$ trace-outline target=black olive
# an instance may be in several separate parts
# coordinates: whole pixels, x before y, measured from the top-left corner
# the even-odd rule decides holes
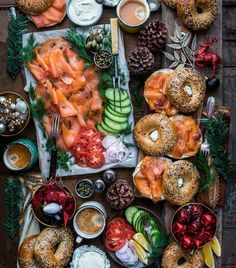
[[[220,84],[220,80],[218,78],[214,77],[212,79],[208,78],[206,81],[206,86],[207,90],[215,90],[219,88]]]

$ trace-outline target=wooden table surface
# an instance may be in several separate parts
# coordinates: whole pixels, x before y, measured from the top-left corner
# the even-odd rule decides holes
[[[224,64],[223,73],[224,77],[223,88],[223,103],[232,108],[232,127],[236,120],[236,95],[235,91],[236,83],[236,59],[235,55],[236,39],[236,21],[235,17],[236,11],[236,1],[224,0],[223,13],[224,17],[223,22],[223,58]],[[235,214],[236,210],[236,180],[234,176],[228,183],[227,203],[224,209],[223,220],[223,246],[222,267],[236,267],[236,244],[234,243],[236,236],[236,218]],[[7,27],[6,21],[7,19],[7,5],[14,4],[14,0],[0,0],[0,6],[4,6],[0,11],[0,61],[1,65],[0,74],[0,91],[11,90],[19,93],[27,97],[23,90],[23,82],[20,75],[13,81],[6,73],[6,49]],[[7,237],[0,227],[0,267],[12,268],[16,266],[17,239],[12,240]],[[3,204],[3,191],[4,179],[12,175],[4,166],[1,158],[0,167],[0,204]],[[129,51],[136,46],[136,36],[124,33],[124,38],[127,55]],[[35,141],[35,136],[33,122],[31,121],[25,131],[16,138],[25,137]],[[232,128],[232,132],[230,146],[234,164],[236,161],[235,153],[236,151],[236,129]],[[99,23],[109,23],[109,18],[115,15],[114,9],[105,9],[102,17]],[[151,201],[146,200],[144,205],[151,208],[160,215],[163,204],[153,205]],[[121,169],[118,176],[120,178],[124,177],[131,181],[131,176],[132,170]],[[75,184],[81,176],[64,180],[65,183],[73,189]],[[71,27],[72,25],[68,19],[66,18],[61,25],[49,29],[51,30],[61,28]],[[15,139],[7,139],[1,138],[0,146],[0,150],[3,151],[4,147],[10,142]],[[92,198],[105,203],[105,198],[101,195],[97,195]],[[4,211],[3,206],[0,212],[0,223],[4,218]],[[153,14],[152,18],[161,17],[161,12],[159,11]],[[28,31],[35,31],[36,29],[31,23]],[[95,245],[101,245],[100,241],[102,238],[95,240]],[[161,61],[158,57],[156,63],[157,67],[161,65]],[[136,203],[143,205],[143,200],[137,200]],[[120,266],[112,263],[112,268]],[[108,214],[111,215],[112,211],[108,209]],[[82,201],[77,199],[79,205]],[[98,177],[98,174],[92,177]]]

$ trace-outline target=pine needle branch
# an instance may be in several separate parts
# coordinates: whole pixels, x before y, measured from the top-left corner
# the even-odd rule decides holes
[[[26,16],[22,15],[16,16],[13,12],[9,12],[11,18],[8,24],[8,29],[7,50],[7,71],[13,79],[20,72],[23,61],[22,37],[22,35],[26,32],[26,28],[29,22]]]

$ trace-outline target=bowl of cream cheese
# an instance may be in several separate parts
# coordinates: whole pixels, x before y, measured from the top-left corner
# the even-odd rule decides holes
[[[90,26],[96,24],[99,19],[101,18],[103,11],[103,6],[102,4],[98,4],[95,0],[69,0],[67,3],[67,14],[70,20],[75,24],[79,26]]]

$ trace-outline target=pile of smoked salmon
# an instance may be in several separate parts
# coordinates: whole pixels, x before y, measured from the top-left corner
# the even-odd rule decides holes
[[[38,15],[29,15],[29,19],[35,24],[37,28],[49,27],[59,23],[62,21],[66,14],[66,0],[54,0],[53,4],[46,10],[40,14]]]
[[[151,199],[154,201],[159,201],[163,199],[164,197],[162,190],[162,182],[163,174],[166,168],[171,162],[171,161],[166,158],[161,158],[155,157],[145,156],[138,168],[134,174],[134,176],[133,180],[136,187],[139,193],[143,196]]]
[[[43,117],[42,122],[48,136],[51,134],[52,120],[52,114],[56,112],[60,112],[61,118],[59,132],[59,136],[57,140],[57,146],[65,151],[73,151],[74,155],[78,155],[75,151],[75,144],[77,144],[79,134],[83,136],[87,143],[82,146],[78,151],[82,148],[88,147],[91,142],[91,132],[97,142],[96,150],[102,153],[104,149],[101,144],[103,137],[96,129],[96,124],[101,122],[103,110],[103,101],[99,93],[99,75],[92,66],[86,69],[84,66],[84,60],[72,49],[70,44],[62,38],[57,39],[50,39],[44,42],[35,48],[36,57],[28,66],[28,68],[38,82],[35,91],[36,100],[40,98],[44,101],[46,112]],[[102,160],[96,165],[90,163],[93,161],[80,161],[81,154],[77,159],[77,163],[83,166],[87,165],[93,167],[99,167],[103,165],[105,161],[104,157],[100,157]],[[83,153],[89,153],[87,151]]]

